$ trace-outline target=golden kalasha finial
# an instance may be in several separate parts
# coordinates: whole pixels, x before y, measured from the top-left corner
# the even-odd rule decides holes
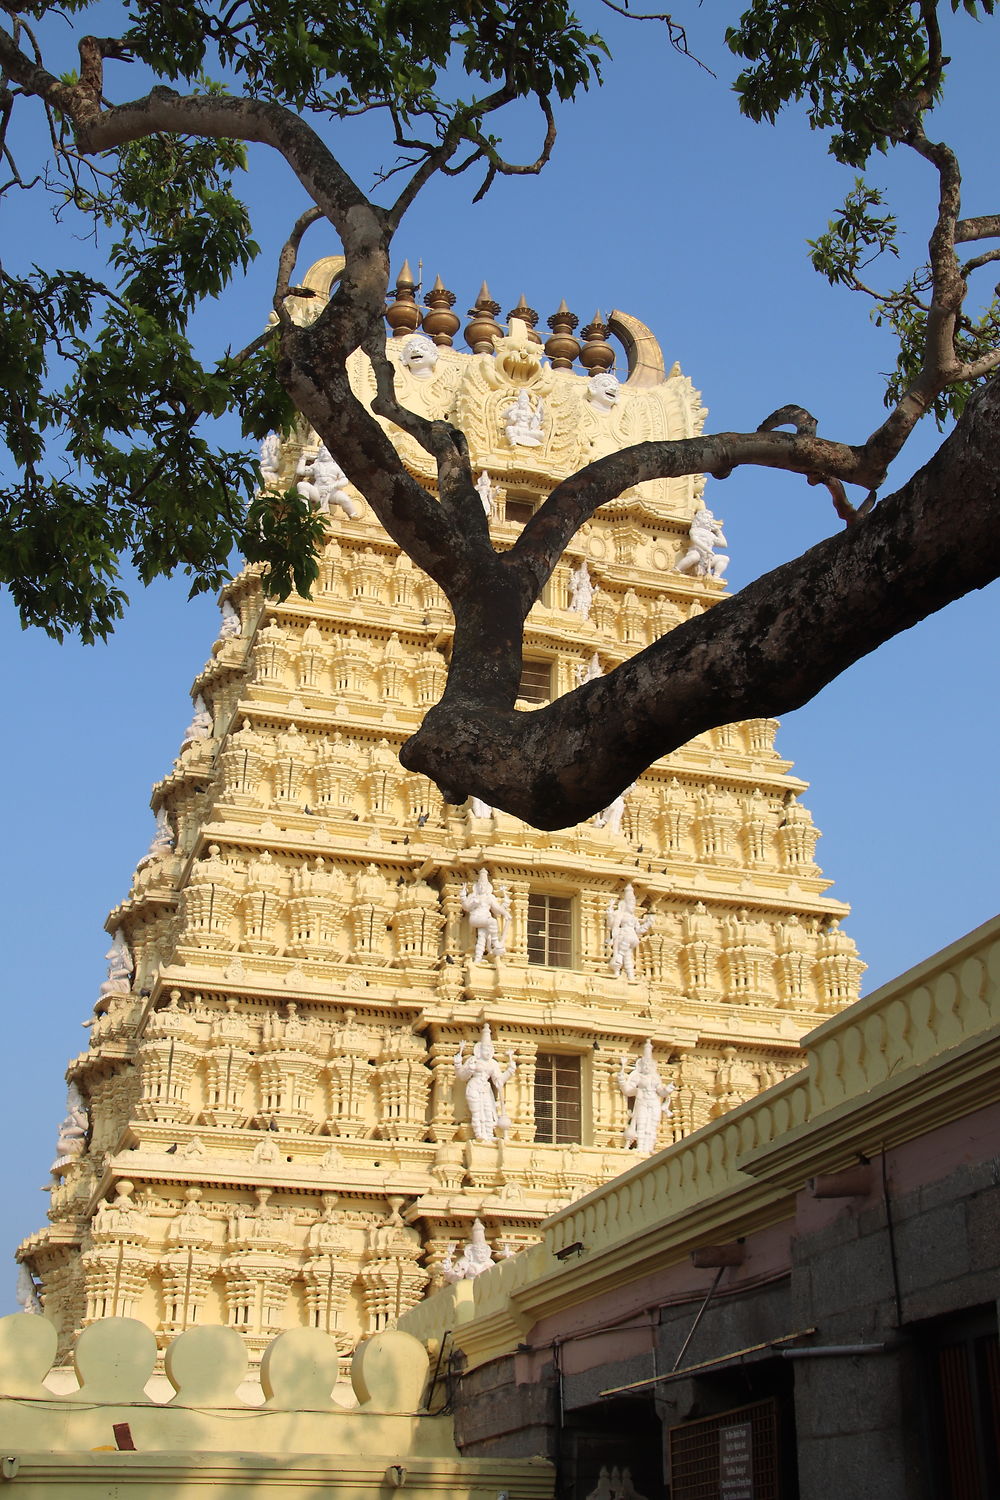
[[[554,370],[569,370],[580,353],[582,346],[573,333],[579,321],[576,315],[570,312],[563,298],[556,313],[548,318],[547,323],[552,333],[545,343],[545,351]]]
[[[582,330],[582,336],[585,342],[579,358],[589,374],[610,370],[615,362],[615,352],[611,345],[607,343],[609,328],[598,308],[591,323]]]
[[[452,346],[454,334],[460,329],[460,317],[451,311],[456,301],[455,294],[445,288],[439,275],[432,288],[423,298],[428,311],[423,316],[422,330],[439,346]]]
[[[472,320],[466,327],[465,340],[476,354],[493,352],[493,339],[502,337],[503,331],[501,327],[496,321],[496,316],[500,310],[500,305],[491,299],[487,283],[484,281],[473,308],[469,310],[469,315]]]
[[[385,314],[394,338],[404,338],[416,331],[420,325],[421,315],[414,296],[416,285],[408,261],[405,261],[396,283],[395,292],[395,300],[387,306]]]
[[[512,319],[518,319],[526,325],[528,330],[528,338],[533,342],[542,345],[542,339],[535,330],[539,315],[536,311],[527,305],[523,292],[517,305],[507,313],[508,322]]]

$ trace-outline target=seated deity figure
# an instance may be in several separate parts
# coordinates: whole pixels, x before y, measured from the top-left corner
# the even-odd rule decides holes
[[[569,610],[578,614],[584,619],[589,619],[596,591],[590,576],[586,559],[582,559],[571,571],[569,582]]]
[[[598,411],[609,412],[619,403],[620,383],[614,375],[606,371],[597,371],[589,377],[587,384],[587,400]]]
[[[203,696],[199,693],[195,697],[193,705],[194,710],[192,719],[185,731],[182,743],[182,749],[193,743],[212,738],[214,731],[214,721],[213,716]]]
[[[315,455],[311,458],[303,452],[296,467],[297,493],[321,512],[330,515],[332,506],[339,507],[349,519],[357,519],[361,514],[361,508],[347,492],[348,480],[342,469],[329,452],[325,444],[321,444]]]
[[[541,446],[543,439],[544,404],[539,397],[536,406],[532,407],[527,391],[522,389],[515,400],[504,407],[501,416],[510,447],[524,446],[529,447]]]
[[[406,340],[400,352],[400,363],[415,379],[428,380],[433,377],[439,357],[438,349],[432,340],[423,334],[415,334]]]
[[[473,962],[480,963],[485,956],[502,955],[506,952],[505,941],[511,919],[511,912],[505,901],[494,892],[487,870],[482,867],[471,890],[464,883],[460,892],[460,902],[469,919],[469,924],[476,936],[476,940]]]
[[[49,1171],[55,1176],[60,1176],[75,1158],[84,1152],[88,1123],[88,1112],[78,1086],[75,1082],[70,1082],[67,1092],[67,1113],[58,1130],[56,1148],[56,1158]]]
[[[112,944],[105,956],[108,963],[108,976],[100,988],[100,995],[127,994],[131,991],[131,981],[135,966],[132,953],[120,927],[115,932]]]
[[[644,1152],[652,1152],[655,1148],[661,1118],[670,1118],[672,1113],[670,1100],[675,1090],[673,1083],[662,1084],[652,1052],[652,1043],[647,1040],[640,1056],[634,1063],[630,1072],[626,1073],[626,1058],[622,1056],[616,1081],[625,1098],[634,1100],[629,1122],[625,1131],[624,1144]]]
[[[653,922],[652,914],[641,918],[637,910],[634,890],[629,882],[618,901],[608,903],[606,923],[611,972],[616,977],[621,977],[623,970],[627,980],[634,981],[635,977],[634,957],[640,941],[651,929]]]
[[[175,840],[166,807],[161,805],[156,814],[155,831],[147,851],[138,863],[137,870],[141,870],[152,862],[169,854],[175,848]]]
[[[224,600],[221,607],[222,616],[219,634],[219,640],[227,640],[239,638],[242,634],[242,624],[240,615],[229,600]]]
[[[453,1252],[449,1252],[441,1265],[442,1275],[446,1281],[453,1283],[466,1279],[473,1279],[489,1269],[494,1264],[491,1247],[486,1239],[484,1226],[478,1218],[473,1223],[470,1239],[466,1244],[460,1257],[456,1260]]]
[[[280,486],[281,443],[277,433],[271,432],[264,438],[260,451],[260,472],[263,483],[266,488],[276,488]]]
[[[696,513],[691,523],[689,534],[690,547],[677,564],[677,571],[701,577],[722,578],[730,560],[729,555],[714,553],[715,546],[726,544],[721,522],[703,505]]]
[[[454,1064],[456,1080],[465,1084],[465,1093],[474,1136],[478,1141],[491,1141],[495,1139],[497,1128],[506,1129],[510,1123],[503,1106],[503,1089],[516,1072],[516,1063],[512,1053],[508,1052],[508,1066],[503,1072],[497,1064],[489,1024],[483,1026],[479,1042],[475,1043],[471,1057],[464,1057],[464,1041],[460,1043]]]

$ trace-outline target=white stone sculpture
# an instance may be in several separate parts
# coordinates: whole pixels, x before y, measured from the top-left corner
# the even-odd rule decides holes
[[[127,994],[131,991],[131,980],[134,970],[134,959],[120,927],[115,932],[111,946],[105,956],[108,963],[108,976],[100,988],[100,995]]]
[[[472,796],[469,800],[470,811],[473,816],[486,819],[491,817],[493,812],[492,806],[486,803],[478,797]]]
[[[635,981],[635,953],[641,940],[651,929],[653,922],[652,914],[641,916],[637,909],[636,897],[632,885],[628,882],[622,895],[617,902],[610,902],[607,909],[607,941],[610,952],[610,965],[612,974],[619,978],[623,971],[627,980]]]
[[[541,447],[543,438],[544,403],[539,397],[533,409],[527,391],[522,389],[515,400],[504,407],[501,416],[510,446]]]
[[[30,1314],[42,1314],[42,1306],[39,1295],[39,1290],[26,1264],[19,1263],[16,1286],[16,1299],[20,1306],[23,1313]]]
[[[461,1255],[457,1260],[453,1258],[454,1252],[449,1252],[441,1264],[441,1274],[447,1282],[455,1283],[467,1279],[473,1279],[491,1268],[493,1261],[492,1249],[486,1239],[485,1229],[478,1217],[473,1223],[470,1238],[466,1244]]]
[[[620,383],[614,375],[605,371],[598,371],[590,376],[587,383],[587,401],[599,411],[610,412],[618,403],[620,391]]]
[[[663,1084],[652,1051],[652,1043],[647,1040],[639,1057],[633,1065],[630,1072],[626,1072],[626,1059],[623,1055],[616,1079],[618,1086],[625,1097],[634,1101],[629,1122],[625,1131],[624,1142],[627,1147],[634,1147],[643,1152],[655,1151],[659,1126],[662,1118],[672,1118],[671,1099],[675,1089],[673,1083]]]
[[[475,487],[480,497],[487,520],[495,519],[497,515],[498,494],[488,470],[482,470],[476,482]]]
[[[280,486],[281,443],[277,434],[271,431],[264,439],[260,451],[260,473],[265,488],[276,488]]]
[[[505,941],[511,920],[511,911],[503,898],[506,889],[501,886],[500,895],[494,892],[487,870],[482,867],[471,890],[467,884],[463,884],[460,893],[460,902],[467,915],[476,939],[473,962],[479,963],[485,956],[502,955],[506,952]]]
[[[428,380],[433,377],[439,357],[438,349],[432,340],[423,334],[415,334],[406,340],[400,352],[400,363],[417,379]]]
[[[56,1157],[50,1169],[53,1176],[61,1176],[72,1162],[83,1153],[89,1121],[88,1112],[78,1086],[75,1082],[70,1082],[67,1092],[67,1112],[58,1129],[56,1148]]]
[[[614,835],[620,834],[625,810],[625,803],[628,792],[632,790],[631,786],[624,790],[605,808],[593,817],[594,826],[601,828],[607,828],[610,833]]]
[[[236,639],[242,637],[242,623],[239,613],[228,599],[222,602],[221,611],[222,616],[219,636],[220,640]]]
[[[305,452],[301,455],[296,470],[297,494],[325,514],[331,514],[331,507],[339,507],[349,519],[357,519],[361,514],[361,508],[347,492],[348,479],[323,443],[314,456],[310,458]]]
[[[715,553],[714,547],[727,544],[722,528],[722,523],[714,517],[711,511],[703,506],[694,514],[689,533],[690,547],[677,564],[677,571],[701,577],[722,578],[730,559],[728,555]]]
[[[588,663],[577,665],[575,671],[576,679],[579,686],[598,678],[603,675],[598,654],[594,651]]]
[[[192,719],[185,731],[182,743],[182,750],[192,743],[212,738],[214,728],[214,719],[203,697],[199,692],[194,699],[194,711]]]
[[[585,620],[589,619],[596,591],[590,576],[586,559],[582,559],[571,571],[569,582],[569,610],[578,614]]]
[[[156,813],[156,822],[155,831],[146,853],[139,862],[137,869],[140,870],[155,860],[166,856],[172,851],[175,845],[174,836],[167,811],[165,806],[161,806]]]
[[[504,1110],[503,1089],[516,1072],[516,1063],[512,1053],[508,1052],[508,1067],[502,1071],[496,1060],[489,1024],[483,1026],[479,1041],[475,1043],[471,1056],[466,1058],[464,1054],[465,1041],[460,1043],[454,1064],[455,1075],[458,1081],[465,1084],[465,1093],[474,1135],[477,1140],[486,1142],[495,1140],[497,1129],[509,1129],[510,1122]]]

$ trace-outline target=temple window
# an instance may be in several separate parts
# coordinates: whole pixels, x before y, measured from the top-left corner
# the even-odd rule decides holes
[[[541,704],[552,700],[552,662],[546,659],[532,658],[525,658],[523,662],[517,697],[526,701]]]
[[[534,1091],[535,1137],[537,1142],[557,1144],[581,1142],[581,1069],[579,1056],[539,1052],[536,1058]]]
[[[527,955],[528,963],[571,968],[573,959],[573,904],[571,898],[530,891],[527,906]]]

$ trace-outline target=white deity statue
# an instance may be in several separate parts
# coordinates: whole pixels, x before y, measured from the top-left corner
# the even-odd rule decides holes
[[[632,790],[631,786],[622,791],[608,806],[595,815],[593,819],[594,826],[601,828],[607,828],[610,833],[614,835],[620,834],[625,810],[626,795]]]
[[[522,389],[515,400],[504,407],[501,416],[510,447],[524,446],[529,447],[541,446],[543,439],[544,404],[539,397],[534,409],[526,390]]]
[[[89,1119],[88,1112],[78,1086],[75,1082],[70,1082],[67,1092],[67,1112],[58,1129],[56,1148],[56,1157],[50,1169],[53,1176],[60,1176],[72,1162],[84,1152]]]
[[[455,1261],[453,1251],[446,1256],[441,1265],[441,1274],[447,1282],[455,1283],[467,1279],[473,1279],[491,1268],[494,1262],[491,1248],[486,1238],[484,1226],[478,1218],[473,1223],[470,1239],[466,1244],[460,1257]]]
[[[469,919],[469,923],[476,937],[473,962],[480,963],[485,956],[502,955],[506,952],[505,941],[511,920],[511,911],[503,898],[506,889],[501,887],[499,897],[494,891],[487,870],[482,867],[471,890],[467,884],[463,884],[460,893],[460,902]]]
[[[618,403],[620,391],[620,383],[614,375],[606,371],[598,371],[590,376],[587,383],[587,401],[599,411],[610,412]]]
[[[586,559],[582,559],[571,571],[569,582],[569,610],[578,614],[585,620],[589,619],[596,591],[590,576]]]
[[[203,696],[199,692],[194,699],[192,720],[185,730],[182,745],[182,749],[193,743],[212,738],[214,730],[214,719]]]
[[[511,1123],[504,1110],[503,1089],[516,1072],[516,1063],[512,1053],[508,1053],[508,1067],[502,1071],[496,1061],[489,1023],[483,1025],[479,1042],[475,1043],[471,1057],[464,1057],[465,1042],[460,1042],[454,1065],[456,1079],[465,1084],[465,1094],[475,1138],[480,1141],[491,1141],[495,1139],[497,1129],[507,1129]]]
[[[638,911],[634,889],[629,882],[618,901],[608,903],[606,923],[611,972],[616,977],[620,977],[623,971],[627,980],[634,981],[635,977],[634,957],[640,941],[650,930],[653,924],[652,914],[641,916]]]
[[[701,506],[692,520],[689,533],[690,547],[677,564],[677,571],[701,577],[722,578],[730,559],[728,555],[714,553],[715,546],[727,545],[720,521],[715,518],[710,510]]]
[[[471,796],[469,800],[469,809],[472,815],[477,817],[486,819],[491,817],[493,812],[492,806],[476,796]]]
[[[575,669],[576,680],[578,685],[582,685],[588,682],[595,680],[603,675],[598,654],[594,652],[587,664],[578,664]]]
[[[238,612],[228,599],[222,602],[221,611],[222,616],[219,634],[219,640],[237,639],[242,636],[242,622]]]
[[[131,951],[122,931],[119,927],[115,932],[111,946],[105,956],[108,963],[108,976],[100,988],[100,995],[127,994],[131,991],[131,980],[134,970],[134,961]]]
[[[427,380],[433,377],[439,357],[438,349],[432,340],[423,334],[414,334],[406,340],[400,352],[400,364],[408,370],[411,375],[420,380]]]
[[[277,488],[280,484],[281,442],[277,434],[271,431],[263,440],[260,451],[260,473],[265,488]]]
[[[493,519],[497,516],[498,494],[488,470],[482,470],[476,482],[475,487],[480,497],[487,520]]]
[[[634,1100],[624,1139],[625,1147],[634,1147],[643,1152],[652,1152],[655,1148],[661,1118],[672,1118],[671,1098],[675,1090],[673,1083],[665,1084],[661,1081],[652,1051],[652,1042],[647,1040],[641,1054],[632,1067],[630,1072],[626,1072],[626,1059],[623,1055],[615,1081],[626,1099]]]
[[[140,870],[155,860],[164,857],[172,851],[175,845],[174,836],[167,811],[165,806],[161,806],[156,813],[155,830],[147,851],[136,868]]]
[[[16,1286],[16,1299],[23,1313],[30,1314],[42,1314],[42,1306],[39,1294],[39,1289],[33,1278],[29,1269],[24,1262],[19,1263]]]
[[[332,457],[325,445],[321,444],[314,456],[310,457],[305,453],[301,454],[296,470],[296,489],[300,497],[316,507],[320,512],[329,515],[333,506],[340,508],[349,519],[357,519],[361,514],[361,508],[347,492],[348,480],[340,466]]]

